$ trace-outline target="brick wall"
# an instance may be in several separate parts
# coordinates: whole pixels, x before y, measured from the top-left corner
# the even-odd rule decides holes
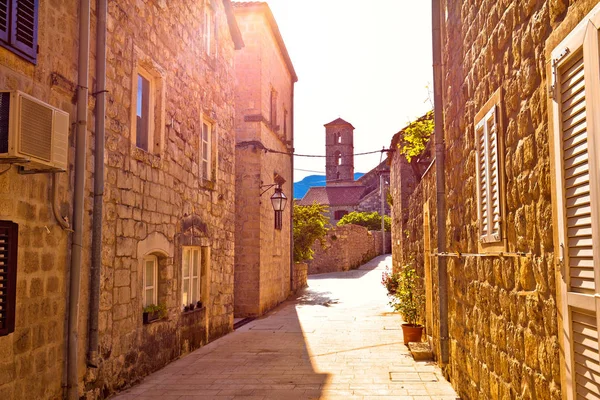
[[[346,225],[333,227],[328,231],[323,247],[317,240],[312,248],[314,251],[313,259],[308,261],[308,274],[313,274],[346,271],[356,268],[382,253],[381,232],[370,232],[364,227],[358,225],[348,224]]]

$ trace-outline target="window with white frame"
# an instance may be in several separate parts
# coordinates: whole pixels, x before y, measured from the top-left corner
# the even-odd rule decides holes
[[[203,119],[202,124],[200,142],[200,175],[203,180],[213,181],[213,173],[214,163],[213,146],[214,128],[213,124]]]
[[[500,163],[502,158],[500,152],[498,129],[498,106],[493,98],[482,110],[475,122],[476,165],[477,179],[477,194],[480,243],[491,243],[502,242],[502,228],[501,175]]]
[[[152,304],[157,305],[158,303],[157,299],[158,297],[158,258],[154,255],[149,255],[144,258],[143,279],[143,303],[144,307],[148,306]]]
[[[201,300],[201,247],[183,247],[182,272],[182,305],[186,306],[190,304],[195,304]]]

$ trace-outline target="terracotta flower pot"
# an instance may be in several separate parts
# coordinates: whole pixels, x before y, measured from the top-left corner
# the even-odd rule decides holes
[[[422,333],[424,327],[421,325],[406,324],[402,324],[402,328],[404,340],[404,344],[406,345],[410,342],[421,342]]]

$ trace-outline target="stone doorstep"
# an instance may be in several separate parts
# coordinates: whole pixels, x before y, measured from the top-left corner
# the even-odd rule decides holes
[[[411,353],[415,361],[426,361],[433,360],[433,356],[431,347],[428,342],[409,342],[408,346]]]

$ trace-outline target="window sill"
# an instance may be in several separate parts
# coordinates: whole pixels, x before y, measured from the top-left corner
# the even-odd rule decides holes
[[[144,162],[145,164],[149,165],[154,168],[162,168],[163,163],[160,155],[154,154],[137,147],[135,144],[132,144],[132,148],[131,155],[133,159]]]
[[[149,320],[147,321],[143,320],[143,325],[150,325],[156,323],[166,321],[164,322],[168,321],[168,318],[166,317],[162,317],[164,318],[158,318],[153,320]]]
[[[194,310],[182,311],[181,315],[189,315],[197,313],[205,310],[207,308],[204,306],[200,308],[195,308]]]
[[[200,182],[200,188],[209,190],[213,191],[216,190],[216,184],[214,181],[202,179]]]

